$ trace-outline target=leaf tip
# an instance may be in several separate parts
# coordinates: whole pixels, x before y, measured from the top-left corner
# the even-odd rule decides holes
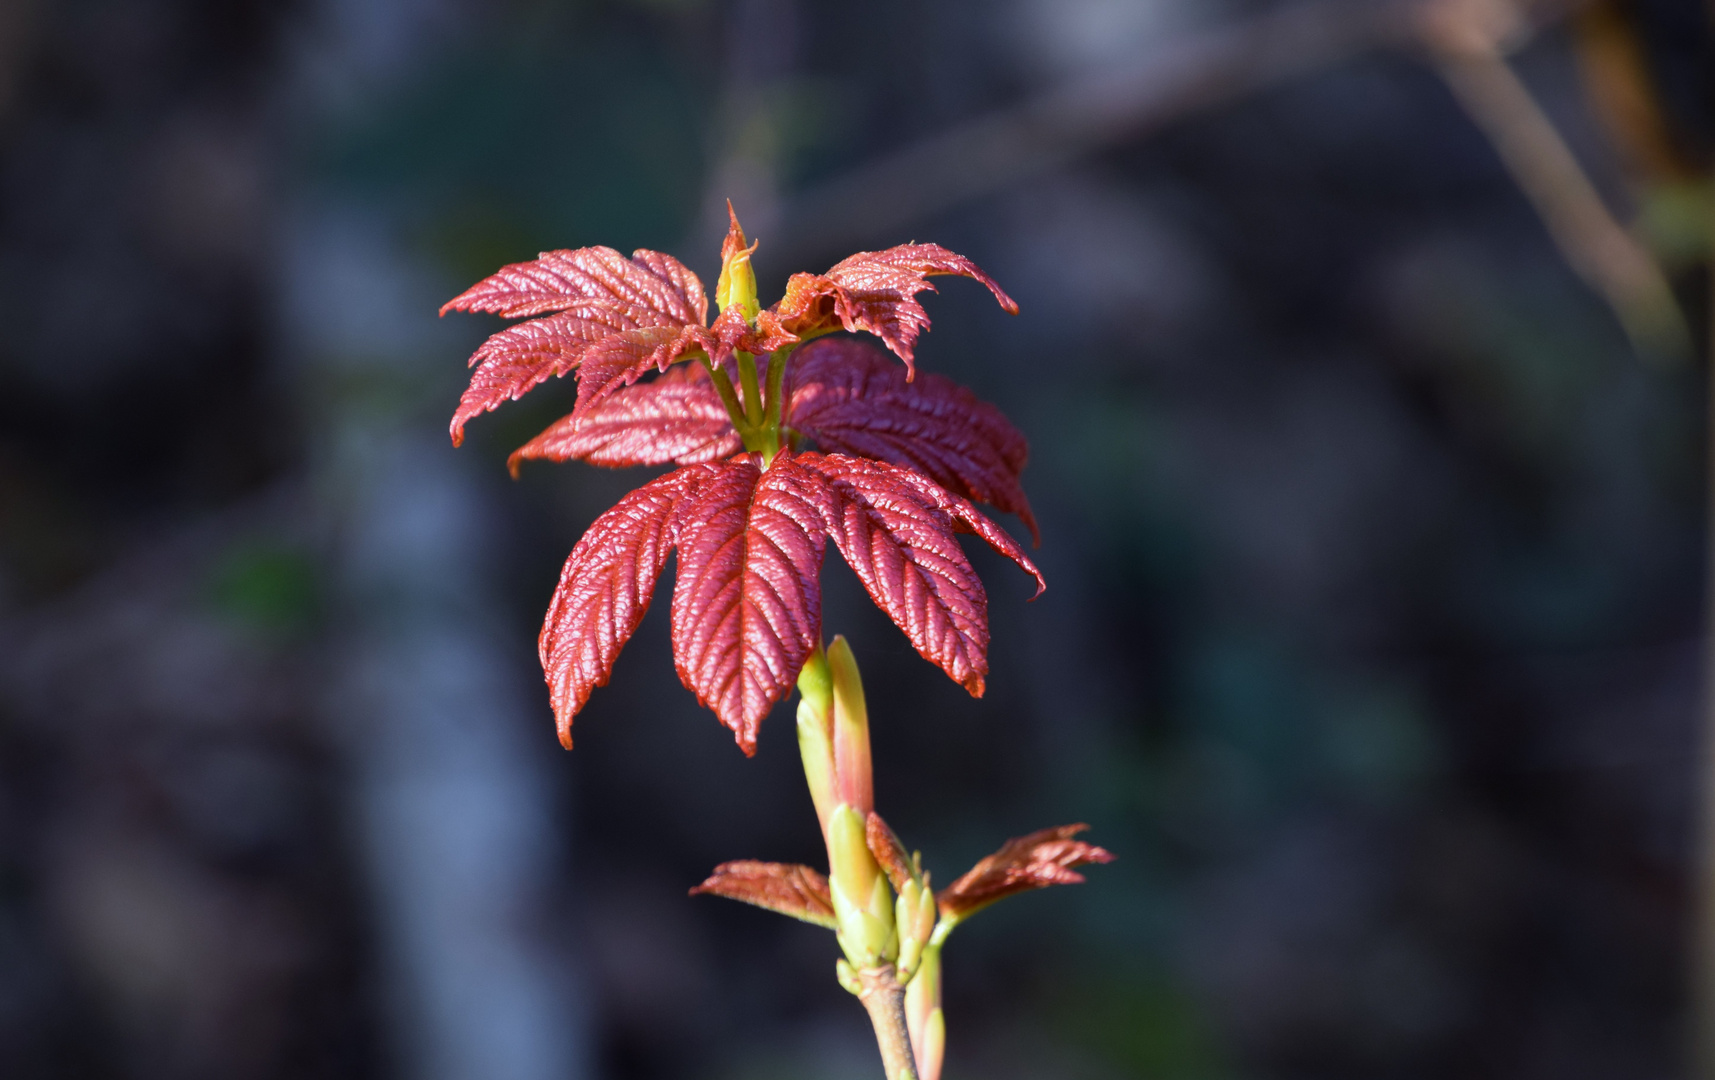
[[[735,732],[735,741],[739,748],[747,758],[753,758],[757,750],[757,738],[754,726],[750,726],[746,729]]]

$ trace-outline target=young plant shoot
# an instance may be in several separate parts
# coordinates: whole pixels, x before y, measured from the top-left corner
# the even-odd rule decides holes
[[[940,993],[941,950],[950,931],[973,912],[1016,892],[1083,880],[1074,867],[1111,860],[1108,851],[1074,838],[1083,825],[1063,826],[1014,839],[938,894],[928,873],[875,811],[867,710],[856,660],[843,636],[822,642],[819,576],[829,540],[919,652],[977,697],[988,672],[987,597],[955,534],[972,532],[1043,585],[1041,574],[1020,546],[972,504],[984,502],[1038,530],[1019,482],[1028,444],[1002,413],[958,384],[914,371],[914,344],[930,321],[916,298],[937,274],[980,281],[1012,315],[1018,306],[974,263],[934,244],[913,244],[853,255],[822,274],[795,273],[778,303],[760,308],[745,234],[732,214],[710,323],[705,289],[695,274],[669,255],[639,249],[628,259],[605,246],[548,252],[485,278],[442,308],[528,319],[491,336],[470,359],[475,371],[450,424],[456,446],[468,421],[554,376],[577,375],[575,409],[510,456],[514,474],[523,460],[579,460],[610,467],[673,464],[679,468],[636,489],[596,520],[570,553],[542,629],[539,649],[562,743],[570,749],[572,721],[643,619],[670,554],[678,553],[670,633],[678,676],[753,755],[761,719],[797,685],[798,733],[806,777],[828,854],[827,876],[809,867],[752,861],[725,863],[694,890],[749,902],[833,930],[841,953],[835,974],[870,1014],[889,1080],[938,1080],[946,1040]],[[873,334],[903,365],[858,339],[811,341],[837,331]]]

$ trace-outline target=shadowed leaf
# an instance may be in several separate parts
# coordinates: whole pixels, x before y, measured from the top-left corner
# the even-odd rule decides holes
[[[744,860],[725,863],[719,866],[705,882],[689,891],[691,895],[710,894],[741,901],[830,929],[837,929],[837,922],[832,905],[827,878],[808,866]]]
[[[515,477],[520,463],[527,460],[561,461],[579,459],[607,467],[667,464],[693,464],[731,456],[741,449],[741,442],[711,382],[697,365],[673,369],[651,382],[625,387],[593,407],[580,421],[568,414],[509,456],[508,465]]]
[[[938,906],[945,917],[962,918],[996,901],[1015,894],[1053,885],[1081,883],[1086,879],[1072,868],[1082,865],[1111,862],[1113,857],[1106,849],[1072,838],[1089,827],[1084,824],[1075,824],[1041,830],[1009,841],[998,851],[982,860],[966,874],[937,895]]]
[[[1045,585],[1040,573],[1017,543],[965,500],[950,493],[916,471],[887,463],[839,455],[803,454],[798,458],[827,477],[834,497],[828,518],[830,535],[875,602],[905,632],[917,650],[975,696],[982,695],[988,670],[986,648],[989,639],[985,589],[955,536],[955,531],[972,531],[1037,579],[1039,596]]]
[[[680,327],[649,327],[612,334],[589,347],[584,354],[578,373],[578,391],[573,413],[574,421],[583,419],[592,408],[621,388],[636,383],[641,376],[652,369],[664,371],[675,361],[688,355],[702,355],[716,346],[708,330],[700,326]]]
[[[999,410],[945,377],[927,373],[911,382],[881,351],[860,341],[833,340],[812,344],[793,357],[788,373],[788,425],[816,442],[823,452],[873,458],[915,468],[952,492],[1018,515],[1038,541],[1040,535],[1019,478],[1028,457],[1028,442]]]
[[[565,565],[540,635],[539,650],[562,744],[571,748],[571,722],[595,686],[606,685],[615,659],[648,610],[656,581],[675,542],[677,508],[721,471],[722,466],[710,464],[685,468],[660,478],[631,493],[596,520],[574,548]]]

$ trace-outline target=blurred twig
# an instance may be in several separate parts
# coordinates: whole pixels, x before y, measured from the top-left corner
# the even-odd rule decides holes
[[[819,255],[888,236],[933,214],[1055,168],[1102,147],[1135,138],[1194,111],[1234,99],[1370,49],[1414,41],[1419,3],[1402,0],[1306,0],[1252,20],[1186,35],[1164,47],[904,147],[796,197],[785,207],[782,240],[769,262],[793,266]]]
[[[1692,1024],[1694,1080],[1715,1080],[1715,214],[1710,221],[1706,328],[1709,365],[1705,373],[1707,398],[1706,435],[1708,442],[1706,488],[1706,572],[1704,616],[1704,659],[1703,745],[1699,771],[1702,805],[1701,833],[1697,850],[1701,861],[1694,929]],[[1711,197],[1715,199],[1715,174],[1708,178]]]
[[[1516,183],[1532,204],[1569,265],[1610,304],[1637,350],[1644,356],[1681,359],[1693,352],[1689,330],[1662,269],[1631,233],[1614,218],[1561,136],[1505,58],[1506,49],[1523,38],[1528,30],[1521,13],[1507,0],[1444,0],[1424,6],[1420,27],[1441,75],[1471,118],[1487,137]]]
[[[1307,0],[1249,21],[1186,36],[1164,48],[911,144],[796,197],[783,210],[782,245],[765,245],[763,257],[770,266],[797,266],[858,243],[905,239],[897,234],[915,221],[1065,164],[1097,149],[1137,137],[1198,109],[1229,101],[1367,50],[1429,43],[1444,78],[1535,208],[1569,264],[1610,304],[1641,354],[1676,358],[1690,353],[1689,332],[1662,272],[1651,256],[1611,214],[1562,138],[1504,58],[1535,29],[1579,6],[1579,0],[1558,0],[1533,6],[1531,21],[1507,0]]]

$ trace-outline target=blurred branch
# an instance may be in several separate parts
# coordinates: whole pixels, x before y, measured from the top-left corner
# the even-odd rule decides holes
[[[1475,124],[1488,138],[1508,171],[1537,212],[1566,261],[1613,309],[1640,355],[1682,360],[1692,352],[1690,333],[1664,273],[1651,255],[1607,209],[1597,190],[1543,110],[1505,59],[1505,52],[1529,32],[1521,13],[1509,0],[1443,0],[1423,7],[1422,37],[1435,56],[1439,72]]]
[[[1704,638],[1705,653],[1702,746],[1698,775],[1703,810],[1697,849],[1700,863],[1694,911],[1693,968],[1691,1013],[1693,1054],[1691,1076],[1697,1080],[1715,1080],[1715,214],[1709,221],[1706,312],[1705,321],[1709,364],[1705,374],[1707,401],[1705,423],[1708,444],[1705,485],[1706,504]],[[1707,178],[1711,197],[1715,199],[1715,174]]]
[[[1533,5],[1530,20],[1509,0],[1305,0],[1253,20],[1192,34],[1146,55],[906,146],[796,197],[783,209],[782,244],[763,247],[768,264],[796,267],[824,254],[885,236],[892,241],[912,223],[1065,164],[1100,148],[1139,137],[1189,113],[1230,101],[1369,50],[1429,43],[1443,77],[1539,214],[1568,264],[1611,305],[1634,344],[1644,355],[1678,357],[1690,353],[1689,332],[1661,268],[1635,238],[1615,219],[1553,125],[1505,60],[1504,53],[1579,5],[1579,0],[1559,0]]]
[[[1065,164],[1098,149],[1138,137],[1194,111],[1239,98],[1370,49],[1415,41],[1419,3],[1400,0],[1306,0],[1248,21],[1190,34],[1134,59],[904,147],[797,196],[785,207],[781,243],[769,261],[796,266],[805,259],[898,232],[917,221]]]

